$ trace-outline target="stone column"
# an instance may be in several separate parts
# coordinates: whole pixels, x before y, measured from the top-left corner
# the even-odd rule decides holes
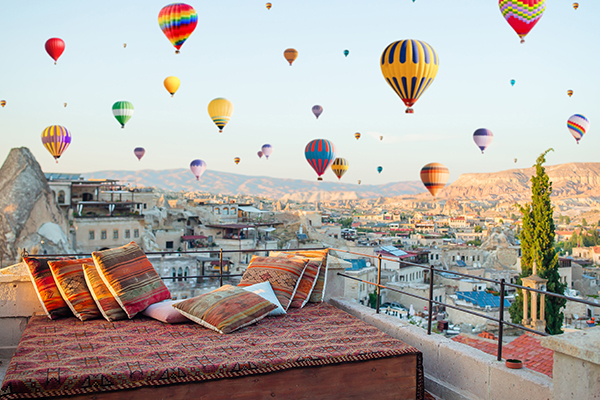
[[[526,290],[522,290],[523,298],[523,319],[522,324],[525,325],[528,323],[528,297],[528,291]]]
[[[538,320],[537,305],[537,292],[531,292],[531,314],[532,324],[535,326],[536,321]]]
[[[540,297],[540,320],[545,321],[545,294],[541,294]]]

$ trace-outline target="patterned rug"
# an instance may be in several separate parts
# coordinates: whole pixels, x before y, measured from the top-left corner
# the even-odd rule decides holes
[[[423,377],[421,352],[387,335],[370,325],[326,303],[321,303],[291,310],[287,315],[266,318],[254,325],[228,335],[219,334],[194,323],[170,325],[144,317],[114,322],[102,320],[80,321],[73,317],[52,321],[45,317],[32,317],[8,368],[0,393],[0,399],[33,398],[69,395],[216,379],[265,373],[299,367],[316,366],[397,356],[408,354],[418,354],[417,383],[419,398],[423,398]]]

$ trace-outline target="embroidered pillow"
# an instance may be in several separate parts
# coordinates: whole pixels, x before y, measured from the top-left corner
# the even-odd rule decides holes
[[[191,321],[173,307],[173,305],[181,302],[177,300],[164,300],[164,301],[150,305],[141,313],[149,317],[168,324],[174,324],[186,322]]]
[[[99,310],[104,318],[109,321],[114,321],[127,319],[127,315],[119,305],[102,280],[96,269],[95,265],[83,264],[84,275],[87,286]]]
[[[223,334],[230,333],[256,322],[267,316],[277,306],[260,296],[244,289],[229,285],[225,285],[213,291],[178,303],[172,306],[186,317],[203,326]]]
[[[274,292],[269,281],[264,282],[242,288],[245,290],[254,293],[264,298],[277,306],[277,308],[270,312],[268,316],[274,316],[287,314],[281,305]]]
[[[292,251],[288,253],[303,257],[314,258],[320,257],[324,259],[320,269],[318,277],[312,292],[309,299],[309,302],[314,303],[323,301],[323,295],[325,291],[326,284],[327,270],[327,257],[329,250],[326,249],[322,250],[308,250]]]
[[[80,259],[54,261],[49,261],[48,264],[63,299],[76,317],[83,321],[101,317],[102,315],[95,302],[86,283],[82,265],[85,263],[92,263],[92,258]]]
[[[101,278],[115,299],[127,314],[130,319],[138,313],[142,311],[150,305],[171,298],[170,293],[140,247],[134,241],[124,246],[92,253],[92,257],[97,270]]]
[[[72,314],[69,307],[63,299],[48,264],[48,260],[28,257],[25,257],[24,260],[28,267],[29,274],[37,295],[46,314],[51,319],[59,319],[57,318],[72,316]]]
[[[308,302],[317,281],[323,260],[323,257],[315,258],[307,257],[309,260],[306,267],[290,306],[290,308],[301,308]],[[285,252],[271,252],[269,256],[276,257],[294,257],[294,254]]]
[[[242,287],[249,286],[258,283],[269,281],[283,309],[287,311],[292,300],[305,269],[308,259],[300,257],[285,258],[279,257],[269,257],[253,256],[250,263],[243,275],[241,281],[237,286]]]

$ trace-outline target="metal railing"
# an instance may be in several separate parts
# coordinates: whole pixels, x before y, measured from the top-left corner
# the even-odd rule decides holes
[[[423,300],[428,302],[428,319],[427,334],[431,336],[433,312],[433,305],[443,306],[483,318],[495,322],[499,324],[497,358],[498,362],[502,360],[502,345],[504,325],[506,325],[526,331],[544,336],[549,336],[546,332],[537,331],[519,324],[515,324],[504,320],[504,306],[506,287],[510,287],[525,290],[580,303],[600,308],[600,304],[595,303],[585,300],[550,292],[505,282],[505,279],[497,280],[435,268],[431,265],[418,264],[391,258],[384,257],[380,254],[376,257],[366,254],[339,249],[331,248],[328,250],[371,258],[377,258],[378,262],[377,269],[377,282],[371,282],[354,277],[338,272],[337,275],[376,287],[376,313],[380,313],[380,309],[381,289],[385,289]],[[471,278],[495,284],[500,286],[500,297],[499,318],[495,318],[481,313],[457,306],[441,302],[433,299],[434,281],[435,272],[444,273],[448,273],[462,277]],[[397,262],[402,265],[422,268],[429,271],[429,289],[428,298],[390,287],[381,284],[382,260]]]

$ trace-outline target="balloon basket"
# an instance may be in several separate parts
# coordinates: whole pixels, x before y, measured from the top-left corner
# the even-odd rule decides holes
[[[525,43],[525,39],[522,38],[520,42],[521,44]]]
[[[318,177],[317,180],[319,181],[323,181],[323,178],[322,177]]]
[[[180,54],[180,50],[176,50],[175,53],[176,54]]]
[[[414,109],[410,108],[407,108],[406,111],[407,114],[414,114]]]

